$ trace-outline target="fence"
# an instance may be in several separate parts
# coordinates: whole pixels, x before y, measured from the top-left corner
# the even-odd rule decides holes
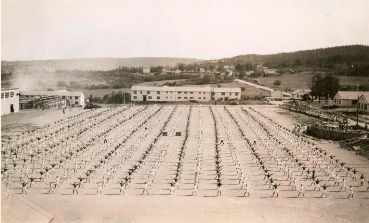
[[[324,139],[335,140],[343,140],[358,137],[359,137],[364,135],[368,133],[361,131],[354,131],[352,130],[348,131],[344,131],[329,129],[319,126],[314,125],[310,125],[307,130],[308,134],[318,138]]]

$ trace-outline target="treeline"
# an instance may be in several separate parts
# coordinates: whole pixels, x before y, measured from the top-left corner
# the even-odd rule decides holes
[[[114,91],[110,94],[105,95],[102,97],[93,97],[91,94],[89,97],[89,101],[93,103],[106,104],[118,104],[129,103],[131,100],[131,96],[129,93],[125,93],[121,91],[117,92],[114,92]]]
[[[268,67],[275,68],[284,68],[307,67],[331,70],[334,74],[341,75],[345,75],[360,76],[369,75],[369,46],[363,45],[349,45],[347,46],[342,46],[318,49],[293,52],[289,53],[281,53],[269,55],[244,55],[218,60],[215,65],[219,64],[230,65],[234,65],[239,64],[243,65],[250,64],[262,64]]]

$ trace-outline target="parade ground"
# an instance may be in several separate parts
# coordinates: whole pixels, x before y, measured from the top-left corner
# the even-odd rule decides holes
[[[5,117],[2,121],[2,157],[1,161],[2,193],[2,222],[8,222],[59,222],[351,222],[369,222],[369,160],[341,147],[335,142],[315,139],[294,131],[298,119],[276,105],[158,105],[129,105],[88,110],[78,109],[63,112],[59,110],[47,111],[30,111]]]

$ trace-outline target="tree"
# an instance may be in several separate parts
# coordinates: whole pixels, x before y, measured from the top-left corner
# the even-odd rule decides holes
[[[336,77],[332,75],[329,74],[324,77],[324,89],[323,93],[326,98],[333,98],[334,96],[340,88],[340,86],[339,79]]]
[[[313,76],[312,80],[311,95],[317,97],[318,97],[319,102],[320,104],[320,99],[323,95],[322,91],[323,89],[323,77],[319,74],[317,74]]]
[[[314,96],[318,97],[319,103],[321,98],[322,97],[329,98],[333,98],[334,96],[340,88],[339,78],[332,76],[334,75],[327,75],[323,77],[319,74],[318,74],[313,77],[312,82],[311,95]]]
[[[276,86],[280,86],[281,85],[281,81],[278,79],[277,79],[272,83]]]

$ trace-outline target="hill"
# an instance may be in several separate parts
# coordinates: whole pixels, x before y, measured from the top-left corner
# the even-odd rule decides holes
[[[187,64],[192,63],[200,61],[192,58],[182,58],[160,57],[139,57],[137,58],[95,58],[73,59],[47,60],[14,61],[2,61],[2,66],[3,70],[7,72],[11,71],[13,72],[32,71],[45,71],[68,70],[110,70],[115,69],[121,66],[125,66],[129,67],[134,66],[148,67],[153,66],[174,66],[179,63]]]
[[[362,76],[369,75],[369,46],[363,45],[348,45],[346,46],[341,46],[317,49],[307,50],[285,53],[281,53],[266,55],[248,54],[212,61],[213,64],[216,63],[223,65],[250,64],[252,65],[259,64],[274,68],[286,68],[297,67],[329,69],[335,70],[339,76],[341,74],[356,76]]]

